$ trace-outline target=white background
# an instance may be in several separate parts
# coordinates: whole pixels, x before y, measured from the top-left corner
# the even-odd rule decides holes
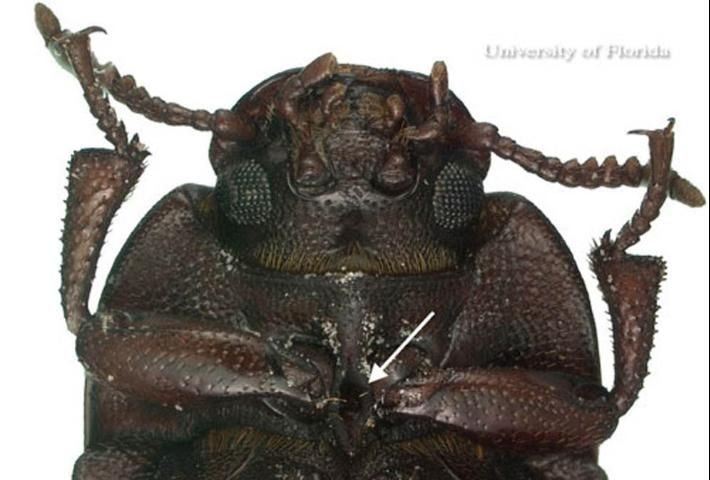
[[[644,138],[625,136],[627,129],[663,127],[667,116],[677,116],[675,168],[708,192],[708,10],[706,2],[549,2],[479,2],[475,5],[449,1],[413,2],[261,2],[110,2],[53,0],[50,4],[68,29],[101,24],[111,35],[94,37],[98,59],[115,61],[123,73],[131,73],[154,94],[197,108],[229,108],[250,86],[278,71],[303,64],[329,50],[343,62],[428,72],[433,61],[441,58],[448,63],[451,86],[478,120],[491,122],[520,143],[560,157],[647,154]],[[65,165],[73,149],[105,145],[83,102],[77,82],[53,63],[33,25],[32,2],[16,1],[0,5],[0,43],[3,53],[0,123],[3,151],[1,278],[4,329],[0,338],[0,444],[0,477],[10,479],[66,479],[82,447],[82,370],[73,353],[73,337],[65,330],[59,304],[60,220],[63,215]],[[671,201],[635,252],[663,255],[668,262],[668,278],[663,287],[657,339],[646,388],[611,440],[603,445],[600,459],[611,479],[708,479],[708,208],[692,210]],[[601,335],[605,383],[612,381],[608,318],[585,259],[592,243],[607,228],[617,229],[639,204],[643,191],[634,189],[581,191],[548,184],[499,159],[493,165],[485,189],[517,191],[529,197],[546,213],[568,241],[587,279]],[[153,153],[138,188],[115,222],[100,265],[97,291],[115,254],[138,218],[163,194],[182,182],[214,183],[207,157],[208,134],[153,124],[119,108],[131,132],[138,131]],[[511,61],[485,59],[485,45],[530,47],[661,46],[671,50],[671,60]]]

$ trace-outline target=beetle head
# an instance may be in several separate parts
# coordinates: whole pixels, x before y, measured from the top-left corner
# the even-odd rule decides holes
[[[324,55],[300,71],[287,71],[264,82],[247,94],[232,110],[240,118],[253,119],[254,138],[233,140],[216,134],[211,145],[211,159],[218,176],[214,199],[226,241],[246,262],[266,268],[296,273],[318,273],[356,271],[384,274],[406,274],[454,269],[469,250],[483,196],[482,180],[488,168],[489,153],[466,148],[457,138],[459,126],[473,123],[464,106],[448,91],[445,66],[437,61],[430,77],[410,73],[336,64],[333,55]]]

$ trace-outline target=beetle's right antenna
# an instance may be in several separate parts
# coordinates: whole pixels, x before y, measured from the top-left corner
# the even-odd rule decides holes
[[[176,103],[168,102],[159,97],[151,96],[144,87],[138,87],[132,75],[121,75],[113,64],[100,64],[91,51],[89,37],[91,33],[106,31],[99,27],[90,27],[75,33],[67,30],[62,30],[60,23],[52,11],[41,3],[35,5],[36,24],[48,47],[60,65],[75,75],[84,89],[86,98],[94,115],[99,119],[99,127],[107,133],[107,138],[118,148],[116,135],[121,136],[122,125],[117,121],[113,112],[103,94],[102,89],[106,89],[116,100],[128,106],[131,110],[157,122],[173,125],[189,126],[202,131],[210,131],[227,141],[250,140],[256,136],[257,130],[251,120],[236,112],[220,109],[212,113],[205,110],[191,110]]]

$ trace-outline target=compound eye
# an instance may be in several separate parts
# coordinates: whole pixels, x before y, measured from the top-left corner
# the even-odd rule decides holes
[[[457,160],[452,160],[443,167],[436,178],[432,202],[435,222],[440,228],[448,230],[457,230],[470,226],[474,220],[478,217],[483,196],[482,179],[473,166]]]
[[[217,200],[231,221],[238,225],[256,225],[264,223],[269,219],[272,209],[272,202],[271,189],[267,173],[262,165],[255,160],[251,159],[246,161],[239,162],[231,171],[220,177],[217,184],[216,191]]]

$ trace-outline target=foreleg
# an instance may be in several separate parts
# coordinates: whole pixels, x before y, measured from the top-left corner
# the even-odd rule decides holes
[[[285,354],[279,347],[255,334],[219,328],[196,320],[161,318],[155,315],[134,317],[117,312],[100,314],[96,320],[82,325],[77,338],[77,354],[89,373],[98,381],[110,384],[120,391],[148,401],[181,409],[206,400],[254,394],[291,399],[302,403],[324,396],[332,384],[330,361],[328,355],[311,347],[295,345]]]
[[[72,70],[79,81],[92,114],[97,118],[99,127],[115,150],[97,149],[86,149],[75,153],[70,163],[67,208],[63,237],[62,283],[61,291],[65,317],[70,330],[76,334],[81,324],[90,316],[87,305],[92,282],[101,249],[112,218],[138,179],[144,169],[143,160],[148,154],[136,136],[129,142],[124,125],[117,118],[94,75],[93,60],[89,47],[89,35],[99,29],[93,27],[74,34],[61,30],[58,22],[48,9],[39,4],[37,8],[37,22],[50,50]]]
[[[674,139],[671,122],[664,130],[634,132],[648,135],[651,154],[651,169],[648,188],[641,205],[627,224],[623,226],[616,238],[612,241],[609,232],[604,235],[600,244],[591,253],[591,263],[598,280],[612,319],[615,361],[615,379],[611,397],[621,416],[628,411],[636,399],[646,377],[655,330],[655,318],[659,288],[665,272],[665,264],[660,257],[630,255],[625,251],[639,241],[640,237],[650,229],[651,222],[656,218],[668,194],[672,175],[671,164]]]
[[[63,310],[68,327],[73,333],[77,332],[81,324],[89,318],[88,300],[101,248],[104,242],[112,218],[138,179],[143,169],[142,161],[138,158],[121,155],[114,151],[99,149],[87,149],[75,153],[70,163],[67,208],[62,239],[63,245],[61,274],[62,280],[61,291]]]
[[[481,443],[511,451],[552,451],[562,449],[584,450],[597,445],[610,436],[616,426],[618,416],[614,404],[608,401],[603,388],[560,375],[509,369],[473,369],[459,370],[448,369],[433,371],[408,380],[393,388],[385,395],[384,406],[399,414],[428,418],[471,434]]]

